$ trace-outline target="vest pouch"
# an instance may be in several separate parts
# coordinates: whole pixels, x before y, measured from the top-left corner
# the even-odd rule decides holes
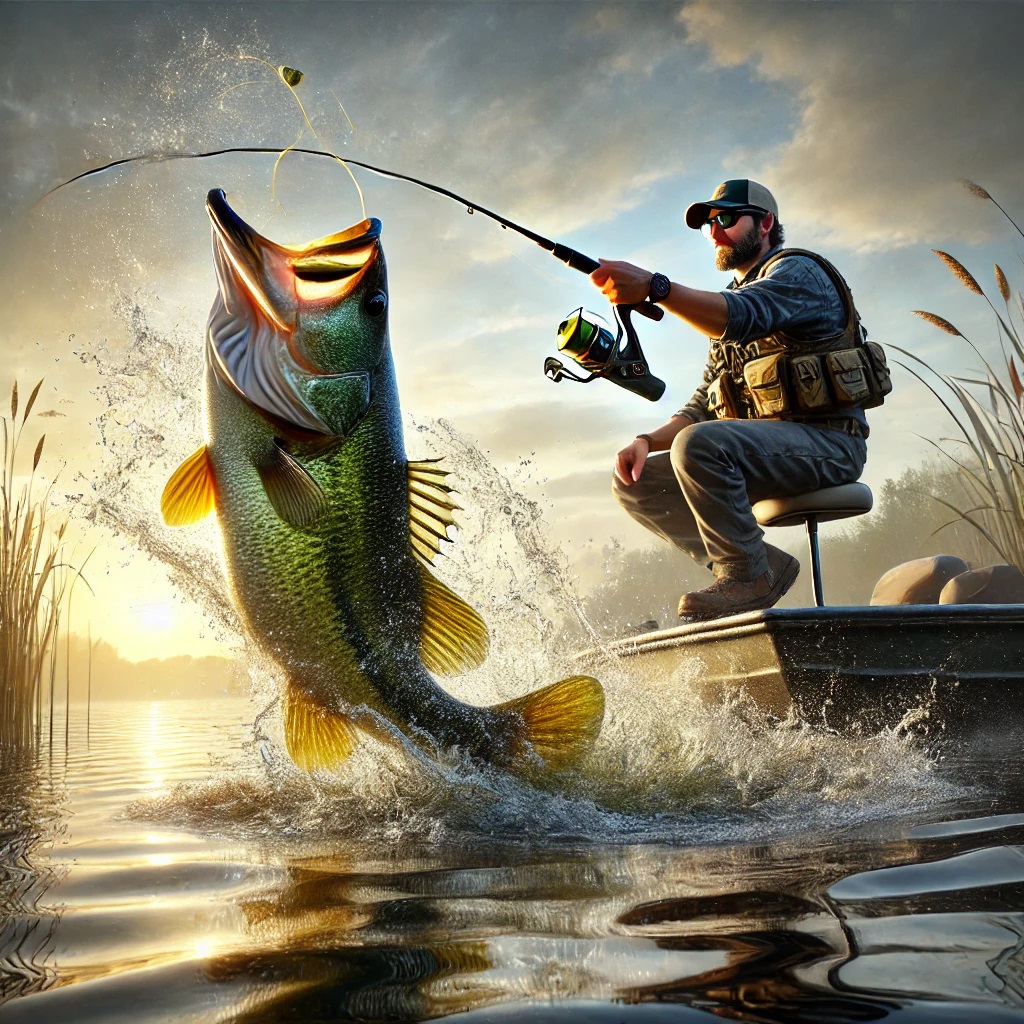
[[[825,373],[820,356],[816,355],[804,355],[790,357],[790,384],[799,411],[819,411],[827,408],[832,404]]]
[[[737,400],[735,385],[727,371],[723,371],[709,385],[707,393],[707,411],[718,419],[736,419],[741,418],[739,404]]]
[[[777,418],[792,410],[786,379],[786,356],[777,352],[745,362],[743,369],[744,382],[756,415],[760,418]]]
[[[864,346],[825,353],[825,358],[837,408],[861,405],[870,394],[863,350]]]
[[[886,397],[892,390],[891,374],[888,368],[884,350],[880,344],[873,342],[866,342],[864,347],[869,375],[870,395],[863,403],[864,408],[873,408],[881,405]]]

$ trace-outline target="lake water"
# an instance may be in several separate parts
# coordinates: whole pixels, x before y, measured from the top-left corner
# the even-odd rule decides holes
[[[854,740],[763,720],[745,707],[676,709],[675,732],[635,732],[626,703],[611,708],[606,744],[588,770],[541,791],[471,764],[430,764],[407,750],[360,750],[335,779],[307,778],[281,756],[275,706],[243,700],[94,703],[87,738],[85,707],[72,705],[67,751],[60,719],[54,755],[16,765],[8,751],[2,779],[0,1022],[198,1022],[504,1020],[976,1021],[1024,1020],[1024,808],[1015,749],[927,751],[917,739],[895,733]]]

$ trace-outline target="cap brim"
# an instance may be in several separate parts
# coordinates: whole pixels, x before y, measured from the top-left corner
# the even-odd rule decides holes
[[[695,203],[688,207],[685,216],[685,222],[690,229],[698,229],[708,220],[711,210],[750,209],[752,204],[728,201],[710,201]]]

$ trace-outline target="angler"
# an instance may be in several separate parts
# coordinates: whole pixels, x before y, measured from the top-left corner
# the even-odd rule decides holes
[[[766,187],[745,178],[721,183],[710,200],[692,204],[685,215],[688,227],[705,230],[714,245],[717,268],[734,273],[734,281],[723,293],[694,289],[626,262],[603,261],[590,277],[615,304],[654,301],[712,339],[704,379],[689,402],[665,423],[638,436],[617,454],[612,487],[621,505],[640,523],[713,569],[716,579],[707,587],[680,597],[679,616],[703,619],[772,607],[795,582],[800,563],[781,549],[765,543],[750,506],[762,498],[790,496],[857,481],[865,464],[868,429],[864,409],[880,405],[891,386],[882,348],[868,341],[849,289],[839,272],[825,258],[802,249],[782,249],[783,235],[776,200]]]

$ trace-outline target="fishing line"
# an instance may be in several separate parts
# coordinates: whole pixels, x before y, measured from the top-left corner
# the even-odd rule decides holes
[[[242,54],[238,60],[252,60],[269,67],[275,75],[288,89],[298,106],[306,126],[320,145],[325,145],[309,118],[302,102],[296,91],[296,87],[302,80],[304,76],[301,71],[284,65],[276,66],[260,57]],[[301,129],[292,145],[279,152],[272,174],[272,196],[276,197],[276,182],[278,168],[287,152],[294,151],[303,134]],[[357,191],[361,205],[362,219],[366,219],[365,201],[362,190],[355,176],[342,158],[333,153],[329,153],[343,165]],[[334,96],[354,132],[355,127],[337,96]]]
[[[587,371],[589,376],[581,377],[567,370],[557,358],[549,357],[544,364],[544,374],[554,381],[569,380],[582,383],[604,378],[650,401],[657,401],[665,391],[665,382],[651,374],[630,316],[634,310],[653,320],[661,320],[665,310],[649,301],[633,305],[613,305],[616,332],[613,336],[609,325],[581,307],[563,321],[558,330],[559,348]],[[542,235],[443,187],[408,175],[352,158],[343,158],[331,152],[293,146],[284,151],[268,147],[229,147],[198,153],[157,153],[125,158],[83,172],[53,188],[42,197],[41,202],[58,190],[91,175],[134,162],[162,162],[179,159],[201,159],[236,153],[277,154],[278,164],[286,152],[329,158],[342,164],[355,181],[349,164],[389,178],[407,182],[460,203],[471,216],[476,212],[533,241],[570,267],[588,275],[601,266],[598,261],[570,247]],[[282,66],[278,73],[289,89],[301,79],[301,72]]]
[[[412,176],[348,157],[341,157],[328,151],[292,146],[286,152],[329,158],[344,165],[353,165],[382,176],[407,182],[455,201],[464,207],[469,214],[479,213],[497,222],[505,229],[511,229],[536,243],[572,268],[589,275],[600,266],[598,261],[567,246],[547,238],[536,232],[443,187]],[[271,147],[228,147],[197,153],[185,153],[179,152],[142,154],[113,161],[101,166],[84,171],[52,188],[40,199],[40,203],[59,190],[87,177],[132,163],[158,163],[176,160],[212,158],[235,153],[282,155],[282,149]]]

